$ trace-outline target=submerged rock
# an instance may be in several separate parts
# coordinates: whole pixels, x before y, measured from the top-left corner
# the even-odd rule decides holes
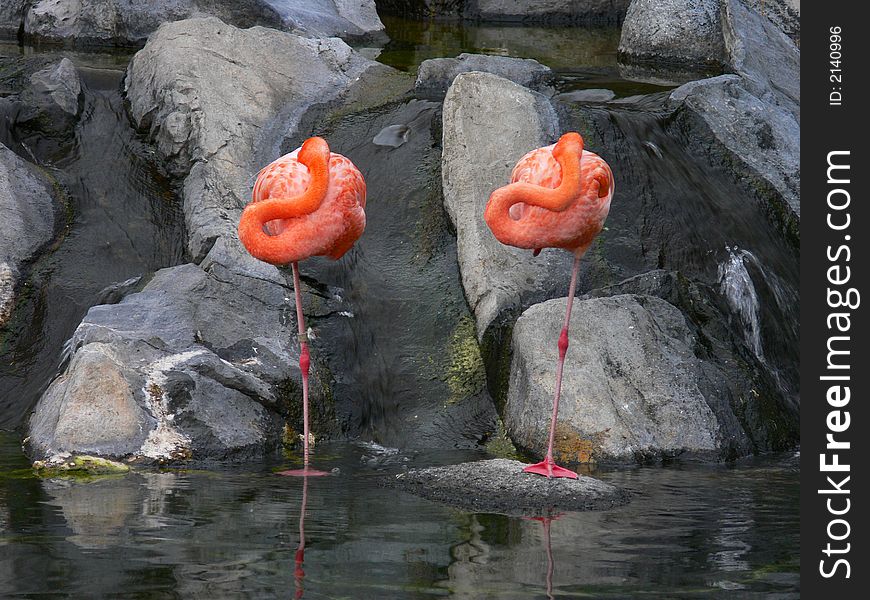
[[[518,461],[505,459],[493,459],[448,466],[412,470],[385,480],[385,485],[468,511],[513,515],[546,516],[563,511],[607,510],[627,503],[630,498],[628,492],[594,478],[582,475],[577,479],[550,479],[521,471],[526,465]]]
[[[606,89],[584,89],[563,93],[554,96],[554,101],[571,102],[607,102],[615,98],[616,94],[612,90]]]
[[[48,478],[78,476],[98,476],[124,474],[130,471],[130,467],[125,464],[95,456],[83,455],[73,455],[66,453],[61,453],[43,461],[35,461],[32,466],[39,476]]]
[[[0,143],[0,211],[4,217],[0,221],[0,327],[4,324],[11,315],[23,270],[54,237],[56,216],[58,209],[53,188],[45,176],[6,147]]]
[[[460,73],[475,71],[491,73],[526,87],[537,89],[547,86],[553,80],[553,73],[549,68],[534,60],[509,57],[462,53],[457,58],[437,58],[424,61],[419,67],[415,87],[417,95],[436,98],[443,97],[454,80]]]
[[[532,252],[506,246],[496,240],[481,217],[491,192],[509,182],[511,172],[518,159],[528,151],[552,143],[558,136],[558,123],[554,110],[546,98],[508,80],[486,73],[473,72],[459,75],[447,93],[443,109],[442,181],[445,207],[456,229],[458,257],[465,295],[475,316],[478,338],[482,337],[491,324],[508,310],[517,313],[524,307],[562,292],[570,273],[571,254],[549,248],[534,258]]]

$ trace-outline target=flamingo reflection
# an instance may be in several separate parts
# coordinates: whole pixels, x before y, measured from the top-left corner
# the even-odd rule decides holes
[[[303,567],[304,561],[305,539],[305,530],[304,525],[307,502],[308,482],[309,476],[303,476],[303,487],[299,521],[299,534],[300,540],[295,555],[294,586],[295,584],[295,599],[298,600],[302,598],[304,593],[303,585],[305,573]]]
[[[552,549],[551,538],[551,523],[562,516],[562,514],[535,517],[528,517],[528,519],[541,522],[544,530],[544,537],[547,560],[547,566],[545,578],[546,590],[546,595],[549,600],[554,600],[553,591],[554,558]]]

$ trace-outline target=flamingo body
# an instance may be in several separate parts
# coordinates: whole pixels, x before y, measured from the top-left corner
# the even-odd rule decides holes
[[[614,192],[614,177],[608,164],[598,155],[584,150],[582,137],[574,131],[563,135],[556,144],[531,151],[521,158],[512,172],[511,183],[493,192],[485,208],[484,219],[496,238],[504,244],[526,249],[533,249],[535,254],[545,247],[562,248],[575,254],[564,323],[557,344],[556,382],[547,453],[544,461],[527,467],[523,471],[549,477],[579,478],[577,473],[556,465],[553,460],[553,450],[564,363],[569,345],[568,331],[579,268],[580,259],[603,228]]]
[[[614,179],[610,167],[599,155],[583,149],[582,139],[578,133],[567,133],[555,144],[533,150],[522,157],[513,170],[510,184],[493,192],[485,210],[484,219],[497,239],[504,244],[526,249],[561,248],[576,253],[585,251],[602,228],[608,214],[614,191]]]
[[[336,153],[331,153],[325,141],[320,138],[309,138],[302,147],[279,158],[260,171],[253,190],[252,200],[244,210],[239,226],[239,238],[253,257],[277,265],[286,265],[314,256],[325,256],[337,260],[347,252],[361,235],[365,227],[366,186],[362,174],[348,158]]]

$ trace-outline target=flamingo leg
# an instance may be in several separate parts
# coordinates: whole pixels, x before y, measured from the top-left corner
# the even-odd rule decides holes
[[[549,432],[548,448],[545,460],[525,468],[524,472],[539,474],[551,478],[567,478],[578,479],[577,473],[556,465],[553,459],[553,451],[556,425],[560,399],[564,363],[569,343],[568,333],[578,274],[580,259],[583,253],[575,253],[572,272],[567,301],[567,306],[564,323],[558,341],[559,358],[557,363],[555,392]]]
[[[302,307],[301,286],[298,262],[291,263],[293,276],[298,330],[298,336],[300,347],[300,355],[299,364],[302,378],[303,396],[303,469],[283,471],[278,474],[288,476],[313,476],[330,475],[326,472],[310,469],[309,464],[310,451],[309,446],[310,429],[309,424],[309,384],[310,354]]]

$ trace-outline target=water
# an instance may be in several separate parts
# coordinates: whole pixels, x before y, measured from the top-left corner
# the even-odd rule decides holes
[[[153,597],[294,597],[300,588],[304,598],[410,599],[438,597],[520,599],[546,598],[548,562],[544,524],[539,521],[463,512],[378,486],[378,480],[400,466],[377,470],[367,465],[372,449],[351,444],[318,448],[317,467],[340,468],[340,475],[307,481],[303,577],[296,576],[304,480],[276,476],[272,471],[292,465],[288,461],[206,471],[151,471],[84,482],[33,479],[13,439],[3,438],[0,457],[0,597],[62,593],[68,597]],[[566,514],[551,523],[552,595],[558,598],[725,598],[798,597],[798,465],[795,457],[756,460],[736,466],[677,464],[667,468],[645,467],[598,473],[604,479],[633,491],[632,503],[615,511]],[[414,466],[476,458],[476,453],[419,454],[403,464]]]
[[[300,465],[293,454],[256,463],[212,465],[206,470],[149,470],[90,480],[40,479],[32,474],[16,433],[0,432],[0,597],[226,597],[543,599],[548,598],[798,598],[798,458],[789,453],[718,465],[687,462],[586,472],[633,491],[632,503],[613,511],[565,514],[549,522],[456,510],[379,486],[379,479],[405,469],[488,457],[477,445],[493,426],[493,415],[457,270],[455,243],[440,202],[439,104],[405,101],[323,122],[315,112],[303,120],[302,132],[283,143],[287,151],[315,128],[362,169],[369,184],[368,231],[343,261],[308,260],[301,269],[310,286],[343,294],[349,309],[338,315],[309,310],[321,358],[333,367],[340,429],[354,440],[315,446],[315,466],[340,474],[306,481],[274,474]],[[566,127],[576,127],[614,167],[618,193],[602,241],[587,257],[580,288],[591,289],[655,268],[675,268],[731,298],[735,330],[755,341],[783,388],[796,396],[797,251],[772,232],[763,211],[739,195],[729,177],[692,154],[676,139],[653,99],[648,102],[565,108]],[[0,429],[16,428],[60,365],[63,343],[91,304],[106,300],[105,287],[184,260],[179,201],[152,161],[151,149],[130,129],[118,90],[124,58],[75,55],[87,81],[85,117],[68,152],[39,158],[66,187],[73,206],[70,228],[57,250],[33,267],[34,294],[20,308],[17,324],[0,346]],[[423,59],[474,51],[535,58],[557,70],[557,91],[607,87],[620,98],[664,89],[620,78],[615,59],[618,29],[572,29],[419,23],[387,18],[388,44],[378,51],[380,61],[412,72]],[[734,299],[750,298],[745,317]],[[732,275],[720,281],[720,267]]]

